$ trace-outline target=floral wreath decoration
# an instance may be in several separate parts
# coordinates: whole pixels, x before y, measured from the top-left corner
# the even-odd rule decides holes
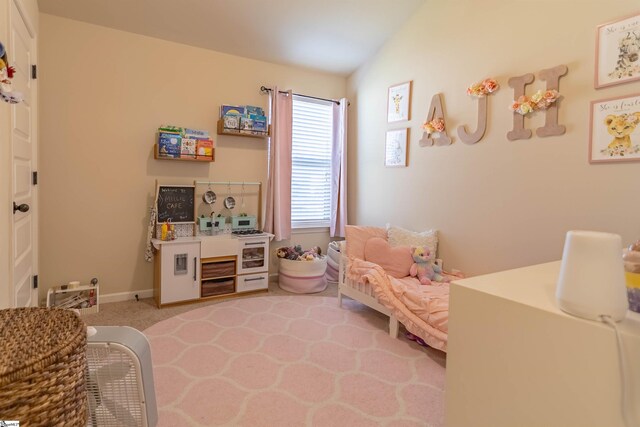
[[[544,110],[548,109],[552,104],[556,102],[560,96],[559,92],[556,90],[548,90],[543,93],[540,89],[535,94],[530,97],[523,95],[513,102],[509,108],[514,112],[524,116],[535,111]]]
[[[422,128],[428,133],[426,134],[430,134],[438,132],[443,132],[445,129],[445,124],[444,119],[440,117],[436,117],[430,121],[425,121],[422,126]]]
[[[467,92],[468,96],[483,97],[496,91],[500,88],[500,87],[496,80],[492,78],[488,78],[480,82],[475,83],[471,85],[467,88]]]

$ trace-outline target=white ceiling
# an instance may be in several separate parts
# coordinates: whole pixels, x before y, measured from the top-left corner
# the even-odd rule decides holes
[[[38,0],[41,12],[212,50],[265,61],[306,67],[345,75],[352,72],[378,50],[382,45],[426,0]]]

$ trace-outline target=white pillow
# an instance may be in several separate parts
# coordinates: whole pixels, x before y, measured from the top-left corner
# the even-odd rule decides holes
[[[433,254],[437,254],[438,234],[437,230],[433,229],[421,232],[416,232],[404,229],[404,228],[393,226],[391,224],[387,224],[387,231],[388,241],[391,247],[400,246],[427,246]]]

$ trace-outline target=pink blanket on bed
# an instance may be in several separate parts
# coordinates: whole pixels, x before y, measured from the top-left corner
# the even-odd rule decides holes
[[[389,276],[379,265],[358,259],[351,259],[347,271],[347,275],[349,279],[357,282],[370,284],[375,295],[381,304],[390,309],[394,315],[406,328],[410,332],[424,340],[430,346],[446,352],[447,346],[449,295],[449,284],[435,282],[431,285],[421,285],[417,279],[412,277],[407,277],[399,279]]]

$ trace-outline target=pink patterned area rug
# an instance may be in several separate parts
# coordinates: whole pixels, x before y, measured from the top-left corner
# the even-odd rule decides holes
[[[159,426],[391,426],[443,426],[445,357],[441,352],[420,346],[406,338],[392,339],[387,332],[388,318],[351,300],[344,301],[342,309],[337,306],[337,298],[310,296],[267,296],[231,300],[184,313],[156,324],[145,331],[151,343],[157,401],[159,410]]]

